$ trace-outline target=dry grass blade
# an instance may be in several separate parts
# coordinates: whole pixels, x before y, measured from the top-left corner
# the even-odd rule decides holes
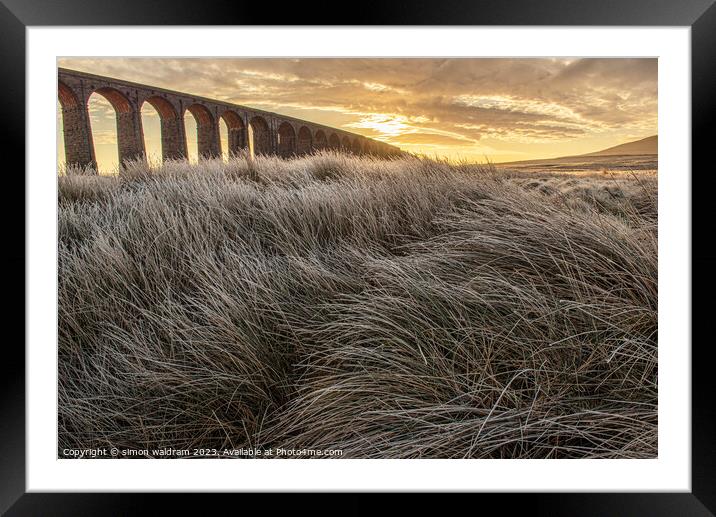
[[[657,454],[657,188],[655,176],[624,176],[617,182],[599,177],[503,173],[494,168],[410,158],[382,160],[326,152],[290,160],[267,157],[168,163],[150,169],[136,162],[114,177],[93,176],[84,171],[65,171],[59,178],[59,448],[213,448],[264,447],[342,449],[345,457],[386,458],[648,458]]]

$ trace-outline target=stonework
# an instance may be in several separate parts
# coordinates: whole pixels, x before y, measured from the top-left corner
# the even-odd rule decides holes
[[[258,155],[278,155],[284,157],[307,154],[325,148],[340,149],[357,154],[369,154],[377,156],[394,156],[403,153],[397,147],[341,130],[274,113],[151,86],[60,68],[58,72],[58,96],[62,108],[66,161],[68,165],[97,167],[88,111],[88,99],[94,92],[102,95],[112,104],[116,113],[119,162],[146,157],[141,117],[141,109],[144,102],[150,103],[158,112],[161,122],[162,156],[164,160],[187,158],[187,148],[184,115],[188,109],[197,120],[197,141],[200,158],[220,156],[219,120],[223,119],[228,129],[228,152],[232,154],[248,149]]]

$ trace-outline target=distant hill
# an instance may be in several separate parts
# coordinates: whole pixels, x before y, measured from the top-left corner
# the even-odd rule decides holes
[[[658,170],[658,139],[656,135],[639,140],[619,145],[595,152],[585,154],[543,159],[498,163],[497,166],[521,170],[543,172],[547,171],[558,172],[576,172],[613,171]]]
[[[563,165],[571,169],[576,164],[589,164],[588,169],[599,164],[608,168],[617,167],[617,163],[625,162],[623,166],[634,168],[634,162],[645,162],[635,168],[654,168],[657,160],[658,150],[658,136],[654,135],[640,140],[626,143],[591,153],[542,159],[507,162],[500,163],[501,166],[515,166],[521,168],[553,164],[557,169]]]
[[[599,156],[630,155],[639,155],[658,154],[658,135],[654,135],[640,140],[619,145],[595,152],[581,155],[579,156]]]

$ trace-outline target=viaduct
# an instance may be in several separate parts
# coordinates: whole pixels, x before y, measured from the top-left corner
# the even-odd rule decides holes
[[[235,153],[248,149],[255,155],[276,155],[284,157],[306,154],[323,149],[335,149],[354,153],[387,157],[402,154],[399,148],[356,134],[291,117],[243,106],[141,84],[66,69],[58,68],[58,96],[62,111],[66,161],[67,165],[90,166],[96,170],[96,162],[88,110],[89,97],[94,93],[100,94],[112,104],[116,113],[119,162],[146,157],[141,115],[141,108],[145,102],[150,103],[160,115],[162,156],[163,160],[187,158],[187,148],[184,116],[187,109],[194,117],[197,124],[198,156],[206,158],[220,156],[219,120],[223,119],[228,129],[228,152]]]

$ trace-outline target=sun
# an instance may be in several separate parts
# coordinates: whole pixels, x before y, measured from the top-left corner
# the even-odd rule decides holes
[[[411,126],[407,124],[408,120],[407,117],[399,115],[382,113],[371,113],[362,115],[361,120],[350,125],[349,127],[370,129],[386,137],[394,137],[405,133],[410,132]]]

